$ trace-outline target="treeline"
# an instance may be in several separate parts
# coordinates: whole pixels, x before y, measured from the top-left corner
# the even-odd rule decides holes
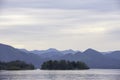
[[[44,70],[78,70],[89,69],[89,68],[85,63],[78,61],[74,62],[76,61],[72,61],[60,60],[61,61],[54,60],[50,60],[45,62],[41,65],[41,69]],[[23,61],[15,60],[17,61],[5,62],[1,62],[0,60],[0,70],[31,70],[35,69],[34,65],[30,64],[28,64]]]
[[[78,61],[77,62],[73,61],[68,61],[62,60],[58,61],[54,60],[55,61],[50,60],[48,61],[43,63],[41,67],[42,70],[76,70],[89,69],[89,68],[85,63]]]
[[[31,70],[36,68],[31,64],[28,64],[22,61],[16,60],[18,61],[5,62],[0,62],[0,70]]]

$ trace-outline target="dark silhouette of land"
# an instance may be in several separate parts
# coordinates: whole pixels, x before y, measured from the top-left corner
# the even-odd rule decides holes
[[[59,60],[61,61],[53,60],[55,61],[51,60],[50,60],[48,61],[43,63],[41,67],[41,69],[46,70],[78,70],[89,69],[89,68],[85,63],[78,61],[77,62],[73,61]]]
[[[61,51],[51,48],[47,50],[38,50],[30,51],[18,49],[8,45],[2,44],[0,44],[0,61],[5,62],[15,61],[18,60],[23,61],[28,64],[30,63],[34,65],[36,69],[37,68],[41,68],[39,67],[45,62],[51,60],[55,60],[60,61],[58,60],[74,61],[76,62],[79,61],[86,63],[90,68],[105,69],[120,69],[120,51],[104,52],[105,53],[97,51],[93,49],[88,49],[82,52],[80,51],[69,50]]]
[[[0,62],[0,70],[31,70],[35,69],[34,65],[25,63],[26,62],[20,61],[16,60],[18,61],[5,62]]]

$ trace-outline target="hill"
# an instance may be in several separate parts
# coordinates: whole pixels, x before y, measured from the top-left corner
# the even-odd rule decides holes
[[[64,54],[63,51],[60,51],[52,48],[47,50],[37,50],[37,53],[35,53],[35,50],[33,54],[31,51],[28,51],[24,49],[20,50],[21,49],[17,49],[11,46],[3,44],[0,44],[0,61],[4,61],[6,62],[18,60],[23,61],[27,63],[33,64],[35,67],[39,68],[42,63],[49,60],[63,60],[76,61],[80,61],[84,62],[91,68],[99,68],[112,69],[116,69],[120,68],[120,58],[119,60],[120,51],[114,51],[108,54],[104,54],[100,52],[93,49],[88,49],[83,52],[78,51],[74,53],[74,51],[72,50],[66,50]],[[66,53],[67,52],[69,53]],[[73,53],[70,53],[71,52]]]

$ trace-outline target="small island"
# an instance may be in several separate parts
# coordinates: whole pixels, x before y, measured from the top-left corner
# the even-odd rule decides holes
[[[60,60],[61,61],[54,60],[50,60],[45,62],[41,65],[41,69],[44,70],[80,70],[89,69],[89,68],[85,63],[78,61],[74,62],[76,61],[72,61]]]
[[[16,60],[17,61],[5,62],[0,62],[0,70],[32,70],[36,68],[31,64],[28,64],[22,61]]]

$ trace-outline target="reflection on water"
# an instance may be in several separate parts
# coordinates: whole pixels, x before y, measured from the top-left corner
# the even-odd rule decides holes
[[[68,70],[64,71],[50,71],[38,70],[22,71],[0,71],[0,80],[120,80],[120,69],[92,69],[88,70],[83,70],[77,71],[79,70],[73,71],[71,70],[67,71]]]

